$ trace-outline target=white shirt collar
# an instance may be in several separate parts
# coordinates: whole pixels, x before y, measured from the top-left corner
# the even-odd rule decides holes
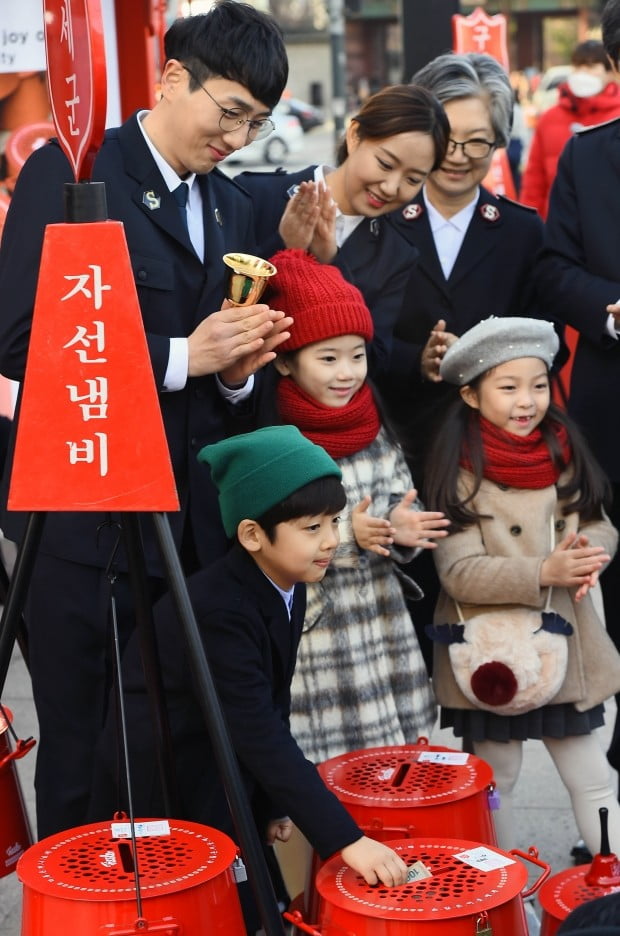
[[[288,613],[289,621],[291,616],[294,597],[294,592],[295,586],[288,590],[284,590],[279,586],[261,569],[261,570],[267,579],[281,596],[285,604]]]
[[[196,173],[192,173],[183,179],[175,172],[158,151],[150,139],[143,126],[142,120],[150,112],[146,110],[140,110],[137,115],[138,125],[147,145],[160,172],[161,173],[168,188],[171,192],[175,190],[181,182],[186,182],[191,192],[192,187],[196,179]]]
[[[479,188],[472,201],[454,215],[447,219],[434,207],[428,198],[426,191],[426,186],[423,189],[423,197],[429,218],[429,223],[433,234],[446,225],[451,225],[464,235],[474,214],[475,207],[479,198]]]

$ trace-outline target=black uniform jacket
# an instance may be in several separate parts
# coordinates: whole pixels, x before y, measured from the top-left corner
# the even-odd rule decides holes
[[[578,331],[579,337],[573,366],[569,402],[569,410],[587,436],[595,455],[615,483],[620,482],[620,437],[617,414],[620,395],[620,342],[606,331],[607,305],[620,301],[620,119],[577,133],[567,144],[559,161],[556,179],[552,190],[543,251],[536,271],[544,307],[551,314]]]
[[[361,831],[335,796],[325,787],[314,765],[306,760],[289,731],[290,688],[305,611],[305,586],[296,586],[290,621],[283,598],[251,558],[238,544],[223,558],[188,579],[188,588],[204,647],[248,794],[259,824],[289,815],[324,858],[361,837]],[[176,759],[181,803],[181,818],[202,822],[234,836],[224,792],[198,700],[185,641],[169,596],[156,605],[155,621]],[[139,652],[139,637],[134,633],[122,658],[127,718],[129,726],[134,807],[138,815],[160,815],[162,808],[146,690]],[[114,719],[110,715],[98,746],[95,793],[91,810],[93,820],[104,818],[115,808]]]
[[[397,232],[388,215],[373,219],[364,218],[339,249],[333,262],[341,271],[345,279],[359,288],[372,315],[375,332],[369,355],[370,374],[377,381],[388,370],[393,331],[400,308],[406,283],[417,256],[417,250]],[[315,165],[297,172],[287,173],[281,170],[271,173],[244,172],[235,178],[250,194],[253,201],[257,243],[262,256],[269,257],[285,246],[278,233],[279,222],[294,189],[300,182],[314,179]]]
[[[105,182],[109,218],[123,222],[177,487],[182,505],[182,513],[170,516],[178,546],[184,518],[191,498],[192,516],[201,518],[192,528],[199,557],[204,564],[227,549],[214,491],[205,467],[195,460],[201,446],[218,440],[228,433],[233,407],[223,402],[213,375],[188,380],[184,390],[163,392],[170,337],[188,336],[203,318],[222,306],[228,270],[221,260],[224,253],[237,250],[255,252],[251,201],[245,192],[217,169],[198,178],[203,201],[205,248],[205,263],[194,252],[175,200],[163,181],[134,116],[119,128],[108,131],[94,163],[93,180]],[[21,171],[4,229],[0,261],[0,373],[18,380],[23,379],[45,225],[64,221],[63,183],[74,181],[69,165],[58,144],[53,142],[34,152]],[[50,514],[46,521],[41,549],[64,558],[96,565],[107,564],[112,543],[105,533],[96,541],[101,514]],[[12,515],[3,518],[2,527],[9,537],[18,539],[20,526]],[[152,535],[146,530],[149,571],[157,567],[157,553]],[[89,227],[84,225],[85,258],[88,254]],[[140,406],[140,400],[124,400],[126,406]]]
[[[406,208],[392,215],[395,226],[419,250],[419,259],[409,278],[395,330],[389,379],[382,388],[387,398],[389,411],[398,423],[408,423],[414,408],[431,406],[443,394],[439,384],[422,384],[420,373],[420,357],[431,331],[439,319],[445,319],[446,330],[459,336],[479,321],[490,316],[538,316],[539,312],[532,276],[533,263],[542,242],[542,223],[535,211],[493,194],[481,187],[478,201],[450,276],[445,278],[437,253],[422,192]]]

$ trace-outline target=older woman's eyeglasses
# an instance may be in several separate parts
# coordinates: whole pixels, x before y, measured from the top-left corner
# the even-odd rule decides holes
[[[183,67],[221,112],[219,123],[220,128],[225,132],[234,132],[247,124],[247,136],[249,140],[262,139],[268,136],[276,127],[270,118],[254,119],[248,119],[242,109],[236,108],[224,108],[198,80],[189,67],[183,65]]]
[[[458,147],[460,147],[464,156],[473,159],[482,159],[488,156],[492,149],[496,146],[496,142],[490,142],[483,139],[474,138],[463,142],[459,142],[452,139],[448,140],[447,155],[453,155]]]

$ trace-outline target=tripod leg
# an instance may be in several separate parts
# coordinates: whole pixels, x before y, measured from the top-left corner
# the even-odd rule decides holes
[[[228,731],[204,650],[167,516],[162,513],[153,513],[153,519],[171,592],[187,641],[190,660],[199,689],[199,700],[217,760],[239,841],[247,867],[249,880],[266,936],[284,936],[284,928],[254,820],[249,805]]]
[[[29,515],[23,541],[19,548],[12,578],[10,582],[0,623],[0,697],[3,692],[8,672],[14,644],[18,630],[29,584],[43,528],[46,513],[36,512]]]
[[[16,639],[26,666],[29,669],[28,640],[28,635],[24,619],[21,614],[17,624]],[[5,605],[10,583],[10,578],[0,548],[0,604]]]
[[[151,711],[151,718],[155,735],[158,763],[166,816],[171,817],[178,815],[178,794],[171,735],[165,700],[162,676],[155,635],[143,548],[138,514],[128,512],[121,515],[121,524],[127,552],[130,578],[146,684]]]

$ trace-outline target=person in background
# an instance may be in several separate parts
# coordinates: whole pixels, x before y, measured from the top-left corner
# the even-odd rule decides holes
[[[507,149],[508,160],[516,192],[520,191],[522,174],[521,169],[525,151],[529,143],[529,132],[527,128],[524,110],[519,97],[519,90],[514,88],[513,118],[509,143]]]
[[[558,160],[567,140],[578,130],[608,121],[620,115],[620,86],[617,82],[602,42],[595,40],[587,40],[577,45],[571,58],[573,70],[564,84],[560,85],[558,103],[541,114],[535,130],[522,180],[520,199],[523,203],[536,209],[544,220],[547,216],[551,187],[556,174]]]
[[[441,107],[428,91],[406,85],[388,86],[367,99],[348,126],[334,166],[312,165],[296,172],[242,173],[235,178],[252,196],[259,250],[266,258],[284,247],[308,249],[322,262],[338,266],[346,279],[360,289],[373,317],[374,339],[368,353],[371,378],[377,379],[388,370],[393,329],[416,252],[395,229],[389,214],[410,200],[444,156],[448,135],[448,123]]]
[[[620,195],[617,184],[620,164],[620,120],[616,118],[608,123],[584,130],[571,137],[561,155],[551,194],[543,249],[534,273],[542,299],[549,312],[578,332],[567,410],[584,433],[593,453],[612,483],[612,500],[608,515],[616,527],[620,527],[620,426],[615,401],[620,397],[620,273],[617,260],[617,244],[620,237]],[[602,580],[601,587],[607,625],[616,646],[620,649],[620,561],[617,554]],[[602,39],[616,78],[620,75],[620,0],[608,0],[601,15]],[[614,731],[608,752],[609,762],[620,772],[620,717],[616,715]],[[620,692],[615,701],[620,707]]]
[[[216,559],[228,547],[217,509],[217,496],[194,455],[202,446],[230,434],[252,392],[254,372],[271,359],[291,320],[264,304],[235,308],[225,298],[227,271],[221,256],[228,251],[255,252],[250,198],[216,168],[224,157],[270,129],[270,114],[287,82],[288,64],[281,32],[275,21],[248,4],[222,0],[207,14],[177,20],[166,33],[160,98],[152,110],[135,113],[121,127],[109,130],[94,162],[93,181],[105,182],[109,217],[123,223],[181,507],[169,520],[186,574]],[[93,770],[93,740],[105,716],[109,682],[108,624],[109,586],[107,570],[119,533],[106,514],[50,512],[31,576],[25,610],[34,698],[40,730],[35,781],[39,837],[83,823]],[[6,221],[0,251],[0,373],[21,382],[24,377],[45,225],[64,221],[64,183],[74,182],[70,164],[56,141],[37,149],[21,170]],[[115,585],[122,641],[132,631],[135,619],[126,559],[121,549]],[[153,524],[144,524],[143,536],[150,597],[154,600],[166,586]],[[10,463],[5,474],[1,528],[10,540],[21,540],[24,516],[5,509]],[[186,195],[184,208],[177,201],[176,189]]]
[[[441,707],[441,725],[472,741],[474,753],[491,764],[501,801],[494,820],[501,849],[515,847],[512,798],[523,758],[523,741],[532,738],[543,740],[569,793],[577,825],[589,849],[594,853],[600,841],[599,807],[608,808],[610,844],[614,851],[620,847],[620,813],[610,769],[595,730],[604,723],[604,701],[620,689],[620,657],[607,633],[590,592],[616,550],[618,535],[604,511],[609,485],[572,420],[551,401],[549,371],[560,342],[551,322],[515,317],[490,318],[477,324],[449,347],[441,365],[442,378],[452,386],[452,399],[436,431],[428,461],[428,502],[451,520],[450,535],[438,543],[434,556],[442,588],[435,615],[433,684]],[[547,698],[537,691],[553,667],[539,657],[538,679],[534,662],[521,674],[510,655],[520,638],[514,610],[530,610],[536,621],[528,623],[523,658],[536,649],[536,635],[552,625],[557,639],[566,641],[566,668],[550,686]],[[505,633],[505,644],[492,647],[497,655],[475,654],[470,667],[459,670],[458,656],[452,657],[450,644],[467,647],[485,623],[476,616],[494,611],[499,615],[491,627]],[[503,711],[520,692],[518,710]],[[551,646],[548,655],[562,651]]]

